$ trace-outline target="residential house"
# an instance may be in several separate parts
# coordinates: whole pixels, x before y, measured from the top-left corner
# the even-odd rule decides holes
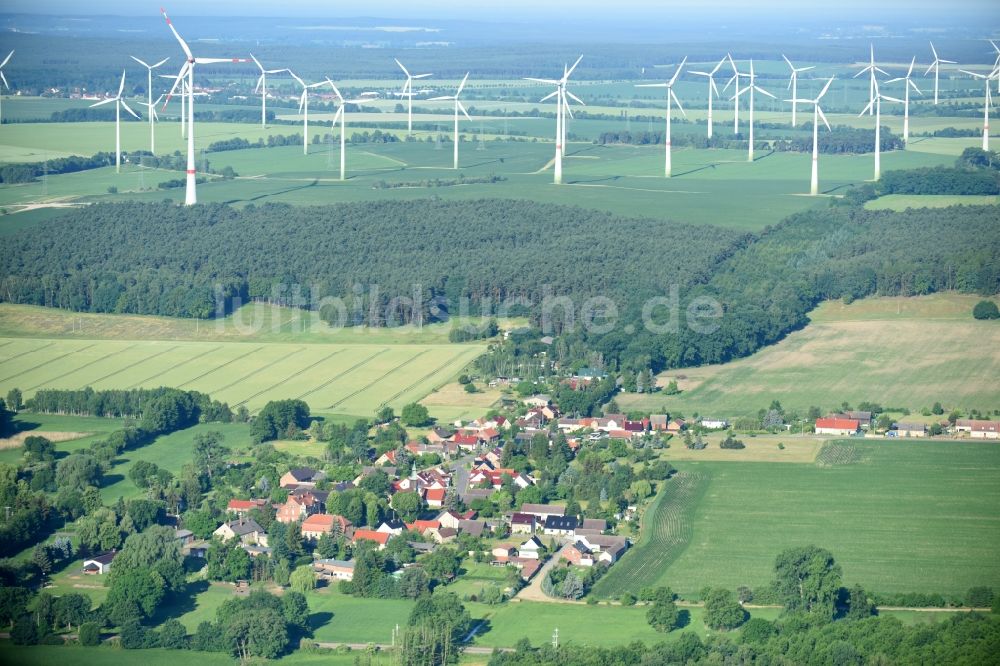
[[[859,421],[852,419],[845,419],[832,417],[818,418],[815,423],[815,430],[816,434],[847,436],[853,435],[857,433],[860,427]]]
[[[603,519],[592,519],[584,518],[575,532],[577,536],[584,535],[601,535],[607,528],[607,522]]]
[[[364,540],[375,542],[378,546],[378,550],[383,550],[392,534],[387,532],[382,532],[366,529],[355,529],[352,541],[355,545]]]
[[[686,422],[681,419],[673,419],[668,422],[666,429],[668,433],[675,434],[679,433],[684,430],[687,426]]]
[[[536,526],[536,515],[520,512],[514,512],[511,517],[511,534],[534,534]]]
[[[458,531],[462,533],[466,533],[476,538],[480,538],[486,529],[486,522],[483,520],[478,520],[464,519],[459,521]]]
[[[304,540],[317,541],[324,534],[342,534],[350,537],[353,529],[353,524],[342,516],[334,514],[318,513],[309,516],[301,523],[301,534]]]
[[[571,537],[575,535],[575,531],[578,525],[578,519],[574,516],[550,516],[544,520],[543,532],[547,535],[566,536]]]
[[[566,507],[557,505],[547,504],[538,504],[524,503],[520,509],[520,513],[525,514],[529,514],[535,516],[538,520],[543,521],[552,516],[565,516]]]
[[[590,381],[602,379],[607,376],[607,373],[591,367],[583,367],[574,375],[574,378],[582,379]]]
[[[292,468],[280,478],[280,487],[285,488],[308,488],[315,487],[316,483],[326,477],[324,473],[308,467]]]
[[[462,449],[470,450],[474,450],[478,448],[480,443],[479,437],[474,434],[459,433],[454,435],[453,440],[452,440],[456,445]]]
[[[110,569],[113,561],[117,553],[114,549],[84,560],[82,570],[85,575],[98,575],[107,573]]]
[[[399,535],[406,530],[406,526],[404,522],[397,518],[392,518],[381,523],[378,527],[376,531],[393,535]]]
[[[424,530],[424,535],[432,539],[439,544],[453,541],[458,536],[458,529],[449,527],[437,527]]]
[[[898,422],[895,427],[897,437],[922,437],[926,436],[926,425],[922,423],[908,422]]]
[[[175,537],[183,548],[194,541],[195,539],[193,532],[186,529],[175,529],[174,533]]]
[[[586,546],[596,557],[596,561],[605,563],[609,565],[617,561],[624,553],[628,547],[628,540],[623,537],[607,535],[578,535],[578,541]]]
[[[330,581],[337,580],[351,581],[353,578],[355,565],[354,561],[348,561],[333,559],[318,559],[313,564],[313,570],[316,575],[317,579]]]
[[[668,421],[668,415],[664,414],[651,414],[649,418],[649,424],[652,431],[660,432],[667,431]]]
[[[979,420],[972,424],[970,431],[970,437],[978,439],[1000,439],[1000,421],[991,421]]]
[[[397,454],[395,448],[387,451],[377,458],[374,462],[374,467],[380,467],[388,465],[391,466],[396,466],[397,462],[396,460]]]
[[[262,509],[267,506],[268,501],[264,499],[257,499],[245,500],[231,499],[227,506],[227,512],[238,517],[243,516],[247,516],[249,512],[255,509]]]
[[[267,546],[267,535],[264,529],[253,519],[239,519],[231,521],[225,522],[213,532],[213,535],[218,537],[225,542],[235,538],[245,545],[260,545]]]
[[[537,394],[526,398],[523,402],[529,407],[546,407],[550,405],[551,401],[551,396],[544,394]]]
[[[848,411],[832,415],[834,418],[849,419],[857,420],[861,428],[866,429],[871,429],[873,413],[869,411]]]
[[[435,528],[439,528],[441,525],[438,520],[422,520],[418,519],[411,523],[406,523],[406,530],[422,534],[428,529]]]
[[[434,427],[427,435],[428,441],[432,443],[440,443],[450,441],[455,433],[441,427]]]
[[[540,559],[540,553],[544,550],[544,546],[541,541],[537,536],[533,536],[519,546],[518,551],[519,558],[534,559]]]
[[[518,552],[517,547],[511,544],[502,544],[495,546],[492,550],[493,562],[494,564],[501,563],[506,564],[515,558]]]
[[[595,561],[593,552],[582,542],[578,541],[564,547],[561,552],[561,555],[572,564],[576,566],[580,566],[589,567],[593,566]]]
[[[291,493],[283,504],[276,510],[276,521],[287,524],[296,522],[310,515],[320,512],[321,507],[320,503],[312,493]]]
[[[468,512],[464,514],[451,510],[446,510],[437,516],[438,521],[442,527],[449,527],[454,529],[458,529],[461,521],[464,519],[468,519],[475,515],[474,512]]]

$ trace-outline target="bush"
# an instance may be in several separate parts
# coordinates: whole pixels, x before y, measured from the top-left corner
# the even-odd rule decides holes
[[[973,313],[974,318],[978,320],[987,320],[1000,319],[1000,309],[995,302],[987,300],[982,300],[974,306]]]
[[[84,646],[97,646],[100,642],[100,629],[97,623],[93,622],[86,622],[79,627],[78,634],[78,639],[80,644]]]
[[[636,603],[636,597],[630,593],[625,592],[620,598],[620,603],[624,606],[634,606]]]

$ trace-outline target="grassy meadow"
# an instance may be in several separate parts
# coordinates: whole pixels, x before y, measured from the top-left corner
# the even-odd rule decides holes
[[[825,303],[812,312],[810,325],[746,358],[723,364],[667,371],[660,379],[661,385],[675,379],[682,392],[676,396],[621,394],[616,399],[623,409],[665,410],[672,413],[714,415],[725,417],[753,414],[778,399],[786,410],[806,411],[811,405],[830,410],[844,401],[854,404],[866,400],[918,411],[940,400],[946,407],[993,409],[1000,406],[1000,393],[993,378],[1000,370],[1000,328],[989,322],[975,321],[970,314],[979,297],[949,293],[923,297],[862,299],[847,306],[838,301]]]
[[[1000,586],[1000,562],[992,555],[1000,544],[1000,489],[995,482],[1000,469],[1000,447],[988,442],[905,442],[851,440],[827,444],[818,464],[711,462],[675,462],[681,473],[668,483],[643,517],[643,540],[597,584],[596,594],[609,597],[649,585],[669,585],[683,595],[695,595],[705,585],[762,587],[771,580],[775,556],[786,547],[813,544],[829,549],[843,567],[845,582],[883,593],[934,592],[961,597],[972,585]]]

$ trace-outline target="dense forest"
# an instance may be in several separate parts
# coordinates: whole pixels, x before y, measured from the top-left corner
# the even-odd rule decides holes
[[[169,203],[96,205],[11,236],[0,261],[0,300],[84,310],[211,318],[253,298],[314,309],[329,323],[382,326],[445,320],[459,313],[527,315],[535,333],[511,342],[518,354],[535,355],[542,335],[557,336],[550,355],[564,366],[582,362],[613,370],[643,371],[720,362],[747,355],[806,324],[808,311],[825,298],[854,299],[870,295],[917,295],[947,289],[991,295],[1000,289],[1000,233],[995,206],[911,210],[906,212],[868,211],[853,205],[842,205],[803,211],[755,236],[714,227],[629,218],[575,208],[496,199],[448,203],[435,200],[349,204],[331,208],[267,205],[239,210],[217,204],[184,209]],[[996,179],[993,170],[968,177]],[[649,309],[650,298],[665,299]]]

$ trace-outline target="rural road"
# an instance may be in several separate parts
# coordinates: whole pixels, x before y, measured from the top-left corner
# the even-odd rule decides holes
[[[318,642],[317,645],[322,648],[336,649],[342,647],[347,647],[353,650],[367,650],[370,645],[380,650],[387,650],[394,649],[392,645],[388,644],[353,643],[333,642]],[[478,655],[489,655],[493,653],[495,649],[505,652],[513,652],[514,648],[497,648],[481,646],[464,646],[462,649],[464,653]]]
[[[467,490],[468,492],[468,482],[470,475],[470,466],[475,457],[474,455],[470,454],[458,459],[454,462],[455,474],[455,486],[458,490],[459,495],[463,502],[467,503],[468,499]]]
[[[549,558],[549,559],[534,576],[530,583],[519,591],[514,598],[520,601],[537,601],[551,603],[583,604],[585,602],[566,599],[558,599],[548,596],[542,591],[541,586],[542,582],[548,574],[551,569],[558,563],[562,555],[563,545],[559,551]]]

